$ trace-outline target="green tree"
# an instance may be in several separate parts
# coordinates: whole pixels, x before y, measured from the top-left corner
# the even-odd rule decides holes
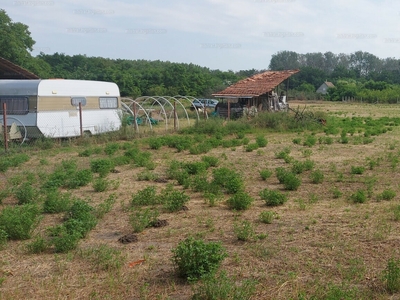
[[[31,37],[31,33],[28,29],[28,26],[19,22],[13,22],[4,9],[0,9],[0,52],[2,57],[16,64],[20,65],[24,67],[30,63],[32,57],[30,53],[33,49],[35,42]]]

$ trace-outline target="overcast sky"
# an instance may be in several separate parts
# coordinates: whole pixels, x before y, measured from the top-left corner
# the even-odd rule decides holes
[[[391,57],[400,58],[400,1],[392,0],[195,0],[73,0],[66,1],[55,0],[3,0],[0,5],[14,22],[21,22],[29,26],[32,38],[36,41],[32,55],[41,53],[52,54],[56,52],[70,55],[81,54],[116,59],[139,59],[191,63],[213,69],[228,70],[267,69],[272,55],[285,49],[299,53],[319,52],[352,53],[359,50],[371,53],[381,58]]]

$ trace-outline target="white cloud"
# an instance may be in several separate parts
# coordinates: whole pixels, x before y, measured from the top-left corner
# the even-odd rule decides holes
[[[291,50],[299,53],[316,52],[350,53],[359,50],[369,52],[383,58],[397,56],[400,44],[400,35],[397,31],[397,26],[400,20],[400,3],[393,0],[335,0],[328,1],[298,0],[172,0],[168,2],[157,0],[115,0],[79,0],[61,1],[43,0],[21,1],[15,0],[2,6],[13,20],[27,24],[30,28],[37,47],[48,48],[48,53],[63,52],[70,55],[81,54],[114,58],[164,60],[193,63],[213,68],[238,70],[254,68],[259,69],[267,68],[271,55],[281,50]],[[52,5],[33,5],[48,2]]]

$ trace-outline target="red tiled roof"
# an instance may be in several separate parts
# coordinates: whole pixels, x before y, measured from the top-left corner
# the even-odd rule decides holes
[[[19,66],[1,57],[0,58],[0,79],[39,79],[39,77],[38,76]]]
[[[232,97],[239,98],[254,97],[262,95],[267,93],[273,90],[277,86],[285,80],[291,76],[299,72],[301,70],[285,70],[283,71],[267,71],[239,81],[235,84],[228,87],[224,90],[213,94],[213,96],[218,97],[227,98]]]

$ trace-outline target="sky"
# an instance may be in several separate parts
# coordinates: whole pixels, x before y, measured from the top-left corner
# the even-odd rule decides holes
[[[157,60],[184,63],[191,63],[212,69],[239,71],[253,69],[260,70],[268,68],[272,55],[285,50],[299,53],[328,52],[349,54],[358,51],[368,52],[382,58],[400,58],[400,1],[393,0],[195,0],[23,0],[2,0],[0,8],[4,9],[13,22],[21,22],[28,26],[32,37],[36,42],[31,55],[62,53],[69,55],[81,54],[90,57],[101,57],[114,59],[145,60]]]

